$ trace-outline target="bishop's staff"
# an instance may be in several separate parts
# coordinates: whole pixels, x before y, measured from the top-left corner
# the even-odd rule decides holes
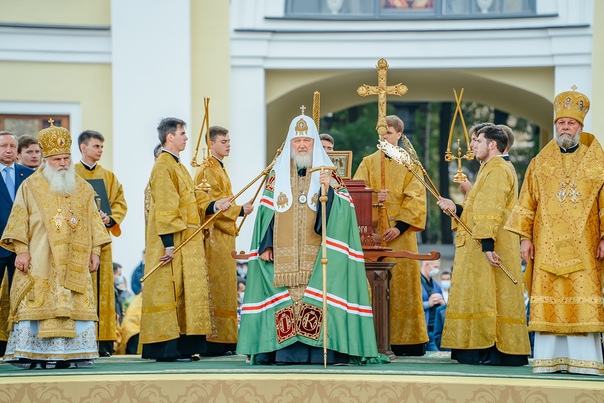
[[[436,199],[440,200],[442,197],[429,178],[425,170],[422,168],[424,175],[430,183],[429,185],[414,169],[414,163],[408,152],[400,147],[394,146],[384,141],[380,141],[377,147],[395,161],[405,166],[427,189]],[[473,233],[454,211],[448,210],[451,217],[468,232],[471,237]],[[518,283],[514,276],[509,272],[500,261],[497,266],[507,275],[514,284]],[[476,242],[481,245],[481,240],[475,239]]]
[[[328,190],[327,185],[321,182],[321,195],[319,199],[321,203],[321,244],[322,256],[321,260],[322,266],[322,288],[323,314],[322,318],[323,336],[323,346],[324,366],[326,369],[327,363],[327,343],[328,339],[327,326],[327,267],[328,260],[327,258],[326,237],[326,204],[328,200]],[[334,166],[321,166],[310,169],[309,173],[320,170],[322,173],[328,171],[334,171],[338,168]]]
[[[273,160],[263,171],[250,182],[241,190],[236,194],[230,198],[231,203],[240,196],[250,187],[260,179],[265,178],[272,169],[275,163],[283,148],[283,144],[282,146],[278,151]],[[193,238],[201,231],[207,227],[218,217],[225,211],[223,210],[219,210],[208,219],[199,227],[188,237],[184,241],[174,248],[174,253],[176,253],[187,243]],[[168,262],[160,262],[141,278],[140,281],[143,282],[152,274],[158,269]]]

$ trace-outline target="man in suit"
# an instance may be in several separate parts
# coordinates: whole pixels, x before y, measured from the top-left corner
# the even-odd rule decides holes
[[[4,230],[13,205],[14,198],[17,190],[21,183],[30,175],[35,171],[32,169],[15,163],[17,156],[18,141],[16,136],[12,133],[5,131],[0,131],[0,175],[2,179],[0,182],[0,235]],[[9,251],[0,247],[0,285],[4,278],[5,271],[7,271],[8,291],[10,288],[15,268],[15,253]],[[0,356],[3,356],[6,346],[6,340],[0,340]],[[0,300],[6,296],[0,294]],[[2,323],[4,318],[0,318]],[[0,338],[4,338],[1,334]]]

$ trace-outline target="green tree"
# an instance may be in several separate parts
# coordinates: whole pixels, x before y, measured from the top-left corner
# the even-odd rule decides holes
[[[443,197],[449,197],[458,203],[463,202],[464,196],[459,187],[452,179],[458,168],[456,161],[448,163],[444,161],[444,152],[449,134],[455,104],[450,102],[428,102],[419,107],[414,103],[412,132],[408,131],[406,123],[405,134],[410,138],[427,173]],[[363,157],[375,152],[378,136],[375,128],[377,120],[377,103],[370,103],[334,113],[322,119],[321,125],[322,131],[330,133],[334,137],[336,150],[349,150],[353,152],[352,173],[356,171]],[[461,107],[467,129],[479,122],[490,122],[509,125],[515,133],[515,144],[509,153],[516,170],[520,187],[529,163],[539,150],[539,130],[535,124],[525,119],[497,110],[493,107],[472,102],[462,102]],[[445,232],[450,230],[450,220],[438,208],[433,197],[428,193],[428,211],[427,228],[422,234],[423,242],[432,243],[451,242],[450,234],[446,236]],[[465,154],[467,146],[460,119],[457,115],[451,143],[451,154],[457,156],[457,139],[460,139],[461,153]],[[473,183],[481,165],[475,160],[468,161],[464,159],[462,163],[463,171]],[[406,108],[405,103],[388,103],[387,114],[393,114]]]

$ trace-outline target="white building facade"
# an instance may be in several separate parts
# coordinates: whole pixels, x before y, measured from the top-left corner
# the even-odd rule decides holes
[[[147,1],[93,0],[75,7],[67,0],[54,1],[52,6],[41,0],[0,1],[0,125],[2,116],[58,114],[68,115],[73,138],[84,129],[95,129],[106,135],[106,152],[100,163],[114,171],[124,187],[129,208],[120,238],[114,239],[114,260],[122,264],[126,272],[138,264],[144,244],[143,192],[152,166],[152,149],[157,143],[155,128],[161,118],[174,115],[189,122],[190,141],[184,162],[191,158],[203,116],[203,97],[210,97],[210,123],[227,126],[234,144],[227,165],[236,192],[263,170],[285,137],[289,123],[304,103],[310,111],[313,91],[321,91],[322,114],[377,100],[356,95],[359,84],[377,84],[375,65],[381,57],[389,61],[388,83],[403,82],[409,89],[404,101],[453,101],[452,88],[465,88],[464,100],[487,104],[537,123],[545,135],[552,135],[552,97],[574,85],[592,99],[592,110],[602,105],[604,80],[594,79],[596,70],[604,66],[604,54],[593,45],[593,37],[603,33],[604,5],[593,0],[375,0],[199,0]],[[586,130],[604,134],[604,119],[591,112],[586,121]],[[249,218],[238,240],[238,249],[249,249],[253,219]],[[240,199],[242,204],[254,194],[255,186]],[[80,156],[75,146],[72,154]]]

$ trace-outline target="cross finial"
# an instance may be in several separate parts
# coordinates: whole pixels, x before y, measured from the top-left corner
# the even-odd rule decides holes
[[[55,119],[49,118],[48,121],[49,122],[51,126],[53,126],[54,120]]]
[[[387,85],[387,76],[388,64],[386,60],[382,58],[378,62],[377,66],[378,78],[378,86],[371,86],[364,84],[357,89],[357,94],[363,97],[370,95],[378,95],[378,120],[376,128],[379,135],[382,136],[387,133],[386,108],[387,94],[402,96],[408,91],[407,87],[401,83],[391,86]]]
[[[301,113],[303,115],[304,115],[306,107],[303,105],[300,107]]]
[[[572,85],[574,86],[571,86],[571,89],[574,91],[576,91],[578,87],[576,85]]]

